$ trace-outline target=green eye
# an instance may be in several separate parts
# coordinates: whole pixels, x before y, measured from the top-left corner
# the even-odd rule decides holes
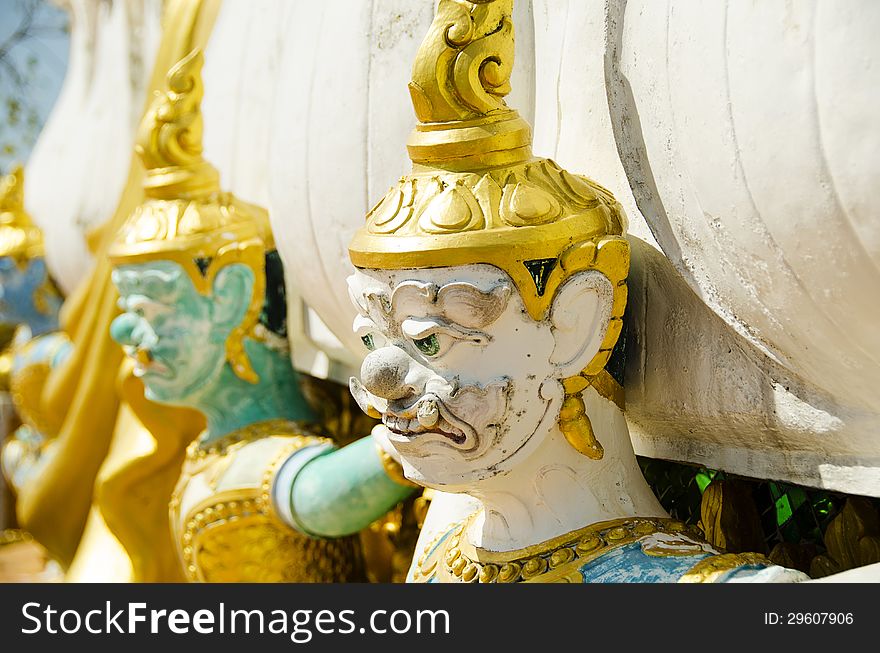
[[[434,356],[439,352],[440,348],[439,340],[436,334],[432,334],[422,339],[415,340],[414,343],[419,350],[421,352],[427,356]]]
[[[362,336],[361,339],[364,344],[367,348],[367,349],[371,351],[375,349],[375,345],[372,334],[369,333]]]

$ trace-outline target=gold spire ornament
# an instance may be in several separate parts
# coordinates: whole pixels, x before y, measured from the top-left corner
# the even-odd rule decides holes
[[[12,257],[20,262],[44,255],[44,244],[42,232],[34,223],[24,207],[24,176],[22,166],[16,165],[13,170],[0,181],[0,257]]]
[[[590,179],[567,172],[551,160],[531,154],[531,129],[524,119],[505,104],[514,56],[513,0],[440,0],[434,21],[415,60],[410,91],[418,122],[407,143],[413,167],[368,214],[365,223],[348,247],[352,263],[359,268],[386,269],[429,268],[488,263],[505,271],[517,286],[529,315],[536,320],[545,320],[557,289],[572,275],[587,270],[599,270],[610,280],[614,292],[611,319],[599,352],[580,375],[564,380],[565,396],[559,424],[570,444],[590,458],[603,457],[583,405],[582,392],[590,385],[620,405],[623,390],[604,369],[621,332],[627,296],[626,279],[629,268],[629,245],[625,237],[626,217],[611,193]]]
[[[171,68],[166,77],[167,89],[156,94],[138,130],[136,150],[147,170],[144,185],[146,201],[137,207],[122,227],[107,255],[114,266],[128,265],[157,260],[170,260],[182,266],[199,292],[209,294],[216,273],[230,263],[243,263],[253,271],[254,282],[250,304],[244,318],[227,339],[227,359],[237,376],[252,383],[259,380],[244,350],[243,339],[253,335],[263,305],[266,281],[265,254],[275,248],[267,213],[264,209],[241,201],[220,189],[218,171],[202,157],[203,120],[200,107],[203,94],[201,71],[204,59],[201,50],[195,49]]]

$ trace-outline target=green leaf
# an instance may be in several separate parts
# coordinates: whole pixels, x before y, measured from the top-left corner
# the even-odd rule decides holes
[[[780,527],[787,522],[791,517],[793,513],[789,498],[787,494],[784,494],[775,501],[777,523]]]

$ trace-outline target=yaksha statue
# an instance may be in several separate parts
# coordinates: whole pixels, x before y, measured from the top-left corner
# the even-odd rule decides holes
[[[58,319],[62,298],[45,265],[43,236],[24,208],[23,170],[18,167],[0,181],[0,324],[16,329],[11,345],[1,356],[8,359],[2,366],[8,369],[8,388],[22,424],[3,446],[1,467],[12,488],[20,488],[36,473],[44,462],[60,426],[54,416],[42,409],[42,392],[48,373],[68,356],[71,344],[65,334],[59,331]]]
[[[202,158],[202,53],[196,49],[168,71],[166,92],[157,94],[140,127],[136,149],[146,167],[145,200],[129,217],[109,251],[123,312],[111,325],[111,334],[135,361],[135,373],[144,383],[147,398],[157,402],[195,408],[207,417],[207,429],[190,447],[170,507],[171,524],[186,576],[192,581],[349,581],[365,579],[358,532],[412,492],[414,488],[390,478],[370,436],[339,450],[313,427],[313,414],[302,393],[290,361],[286,332],[286,303],[282,265],[275,249],[266,211],[220,191],[218,171]]]
[[[363,410],[383,420],[373,433],[402,464],[406,477],[429,488],[471,496],[478,510],[457,523],[439,524],[429,516],[409,576],[415,582],[646,582],[804,579],[803,574],[775,566],[758,554],[721,555],[685,525],[668,517],[640,473],[624,419],[617,346],[626,303],[629,256],[625,216],[609,190],[531,153],[531,127],[504,102],[513,63],[512,0],[440,0],[436,17],[415,61],[410,89],[418,123],[407,144],[413,167],[370,212],[348,248],[356,271],[349,279],[349,290],[358,312],[354,325],[369,352],[350,388]]]

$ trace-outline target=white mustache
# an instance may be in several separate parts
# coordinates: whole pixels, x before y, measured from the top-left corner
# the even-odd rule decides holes
[[[358,405],[365,414],[376,419],[380,419],[382,415],[387,409],[387,400],[382,399],[371,394],[366,389],[357,378],[352,376],[349,381],[350,392]]]
[[[388,428],[401,434],[412,435],[427,432],[441,432],[458,444],[464,444],[470,435],[475,445],[478,438],[475,426],[463,417],[481,414],[500,415],[505,402],[510,381],[496,382],[483,387],[476,385],[460,387],[457,381],[448,382],[441,378],[432,379],[427,382],[421,397],[405,406],[397,406],[371,394],[354,376],[350,378],[350,389],[354,398],[363,411],[369,415],[381,419]]]

